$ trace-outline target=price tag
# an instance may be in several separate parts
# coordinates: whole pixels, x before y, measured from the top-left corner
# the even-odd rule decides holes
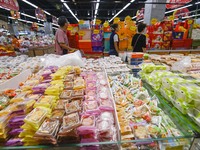
[[[66,29],[69,31],[71,31],[73,28],[74,27],[70,26]]]
[[[105,28],[109,27],[109,23],[110,22],[106,21],[105,22],[103,25]]]
[[[125,22],[128,23],[131,21],[131,17],[130,16],[126,16],[125,18]]]
[[[120,22],[120,18],[119,17],[115,17],[117,18],[114,18],[114,24],[115,24],[119,22]]]
[[[96,25],[100,25],[102,21],[98,19],[96,21]]]
[[[193,24],[193,20],[189,19],[188,22],[189,25]]]
[[[100,32],[100,31],[95,29],[93,32],[93,34],[99,34]]]
[[[79,31],[79,36],[84,36],[85,34],[85,32],[83,31]]]
[[[172,15],[168,17],[168,20],[173,21],[174,20],[174,16]]]
[[[84,24],[84,20],[80,20],[79,23],[80,25]]]
[[[151,24],[154,25],[159,21],[155,18],[152,18],[151,20]]]
[[[132,31],[136,31],[137,27],[136,29],[136,26],[130,26],[130,30]]]

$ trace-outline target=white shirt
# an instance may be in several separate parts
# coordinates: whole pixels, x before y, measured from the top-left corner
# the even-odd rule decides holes
[[[119,42],[119,39],[117,34],[115,34],[113,38],[114,40],[114,42]]]
[[[6,38],[3,36],[1,36],[0,39],[0,45],[4,45],[4,42],[6,42]]]

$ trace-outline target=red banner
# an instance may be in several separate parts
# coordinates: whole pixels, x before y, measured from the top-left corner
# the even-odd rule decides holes
[[[17,0],[0,0],[0,6],[4,8],[6,8],[12,10],[18,11],[19,10],[19,6]]]
[[[169,9],[174,9],[179,7],[184,6],[184,4],[191,2],[193,0],[167,0],[167,3],[178,3],[176,4],[166,4],[166,8]],[[181,4],[178,4],[179,3]]]

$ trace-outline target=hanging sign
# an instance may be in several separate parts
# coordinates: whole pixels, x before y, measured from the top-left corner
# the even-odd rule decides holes
[[[35,11],[36,18],[42,20],[46,21],[46,15],[42,9],[40,8],[36,8]]]
[[[137,27],[135,26],[130,26],[130,30],[132,31],[136,31]]]
[[[131,17],[130,16],[126,16],[125,19],[125,23],[127,24],[131,21]]]
[[[1,7],[16,11],[19,11],[19,6],[17,0],[0,0],[0,5]]]
[[[57,24],[58,24],[58,20],[57,17],[53,16],[52,17],[52,23]]]
[[[109,22],[107,21],[105,21],[103,25],[105,28],[109,27]]]
[[[79,36],[84,36],[85,34],[85,32],[83,31],[79,31]]]
[[[11,13],[11,17],[13,17],[15,19],[20,19],[20,13],[17,11],[11,10],[10,13]]]
[[[176,4],[166,4],[166,8],[169,9],[174,9],[182,6],[192,1],[193,0],[167,0],[167,3],[178,3]],[[180,3],[180,4],[179,5],[179,3]]]
[[[116,24],[120,22],[120,18],[118,17],[114,18],[114,19],[113,23]]]
[[[142,9],[137,11],[136,16],[136,20],[144,19],[144,8],[142,8]]]

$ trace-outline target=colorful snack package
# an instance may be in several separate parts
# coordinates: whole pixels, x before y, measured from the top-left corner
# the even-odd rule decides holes
[[[81,111],[81,107],[80,109],[79,104],[77,101],[74,101],[70,103],[65,103],[65,111],[67,115],[70,114]]]
[[[72,94],[72,91],[70,90],[66,90],[62,92],[60,96],[61,99],[67,99],[71,98]]]
[[[66,116],[63,117],[63,129],[66,131],[76,128],[81,125],[81,124],[78,113],[74,113],[70,114]]]

